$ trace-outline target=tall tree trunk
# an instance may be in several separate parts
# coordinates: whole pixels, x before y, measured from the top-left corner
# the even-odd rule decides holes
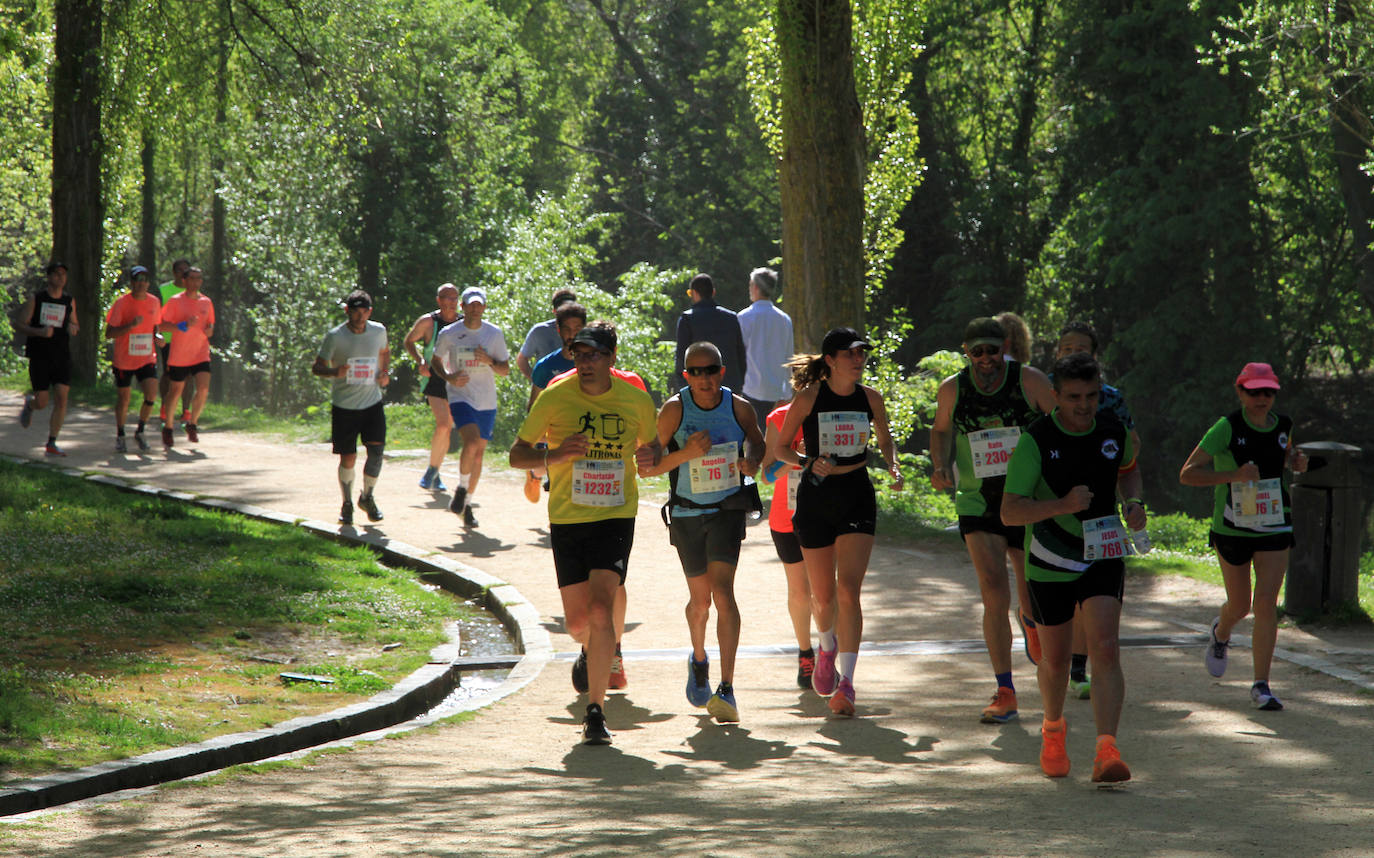
[[[863,328],[866,261],[863,242],[865,157],[864,133],[853,73],[852,12],[848,0],[778,0],[778,38],[782,71],[781,110],[783,152],[780,173],[780,196],[782,211],[783,277],[794,322],[794,337],[799,351],[815,351],[827,329],[840,324]]]
[[[143,179],[141,191],[141,236],[138,262],[148,268],[153,282],[157,282],[156,234],[155,169],[155,145],[156,135],[146,130],[143,133],[143,144],[141,156]]]
[[[100,0],[55,0],[55,58],[53,71],[52,196],[53,258],[65,262],[70,267],[67,288],[77,302],[80,331],[72,344],[75,379],[86,383],[95,379],[101,328],[100,290],[104,208],[102,174],[104,145],[101,131],[102,13]]]
[[[1374,128],[1362,97],[1367,86],[1362,87],[1359,75],[1338,76],[1331,84],[1335,97],[1330,109],[1329,123],[1340,186],[1357,254],[1358,273],[1356,282],[1358,290],[1367,306],[1374,307],[1374,183],[1363,166],[1369,161],[1374,140]],[[1337,25],[1348,25],[1354,14],[1350,0],[1340,0],[1335,5]],[[1345,45],[1347,56],[1354,56],[1357,46]],[[1339,68],[1349,63],[1334,60],[1332,66]]]
[[[211,147],[212,215],[212,238],[209,280],[216,294],[217,344],[221,347],[236,340],[244,309],[234,297],[226,279],[227,236],[225,204],[220,190],[223,184],[225,166],[223,147],[227,134],[224,130],[227,120],[229,39],[226,32],[220,35],[215,91],[216,107],[215,116],[216,138]],[[212,375],[211,392],[216,400],[224,400],[230,369],[226,361],[221,361]]]

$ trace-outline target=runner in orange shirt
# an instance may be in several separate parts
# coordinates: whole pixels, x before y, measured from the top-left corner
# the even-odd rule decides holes
[[[132,383],[137,380],[144,398],[140,408],[138,425],[134,437],[140,453],[149,450],[143,433],[158,394],[158,384],[155,333],[161,318],[161,302],[149,293],[150,277],[145,266],[135,265],[130,269],[130,291],[116,300],[108,311],[106,319],[106,338],[114,341],[113,370],[117,389],[115,450],[119,453],[127,452],[125,425],[132,394]]]
[[[210,353],[209,340],[213,333],[215,318],[213,302],[200,292],[204,275],[199,267],[192,267],[185,272],[185,290],[169,299],[163,309],[159,330],[165,333],[178,332],[171,342],[166,369],[170,382],[161,407],[163,445],[169,449],[173,446],[172,411],[188,378],[194,378],[196,389],[190,419],[185,425],[188,441],[198,444],[198,420],[208,397],[210,370]]]

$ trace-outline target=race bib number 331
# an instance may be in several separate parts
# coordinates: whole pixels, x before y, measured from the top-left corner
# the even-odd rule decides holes
[[[862,412],[823,412],[818,415],[818,443],[820,455],[847,457],[861,454],[867,446],[870,435],[870,425],[869,416]]]

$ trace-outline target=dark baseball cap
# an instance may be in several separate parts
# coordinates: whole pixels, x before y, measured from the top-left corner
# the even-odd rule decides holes
[[[828,331],[823,340],[821,350],[823,355],[834,355],[841,351],[846,351],[856,348],[871,350],[873,345],[863,338],[855,329],[848,327],[838,327]]]
[[[362,308],[370,308],[373,306],[371,297],[368,293],[362,290],[356,290],[350,293],[344,301],[344,306],[349,309]]]
[[[617,346],[617,335],[613,328],[594,323],[583,328],[573,337],[571,345],[575,346],[579,344],[588,345],[605,352],[614,352]]]
[[[969,346],[988,344],[1002,345],[1006,338],[1005,328],[994,318],[990,317],[978,317],[969,322],[964,333],[963,344]]]
[[[130,279],[133,280],[138,279],[140,276],[146,279],[148,276],[148,272],[147,268],[141,265],[134,265],[129,272]]]
[[[69,271],[68,267],[64,262],[58,261],[52,261],[45,268],[45,274],[49,275],[53,273],[59,268],[65,271]]]

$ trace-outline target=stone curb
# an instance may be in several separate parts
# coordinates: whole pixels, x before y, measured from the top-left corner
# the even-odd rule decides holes
[[[454,644],[444,644],[431,651],[432,662],[420,668],[392,688],[358,703],[316,716],[296,718],[270,728],[224,735],[191,745],[159,751],[12,784],[0,790],[0,817],[24,813],[122,790],[145,787],[291,753],[413,722],[417,727],[433,720],[420,717],[438,705],[459,685],[461,669]],[[481,707],[521,689],[535,678],[553,655],[552,643],[537,611],[514,587],[478,569],[375,533],[353,531],[336,525],[215,498],[193,496],[140,483],[132,484],[105,474],[63,468],[64,473],[128,491],[177,500],[266,521],[297,526],[322,537],[349,544],[367,545],[387,563],[412,569],[426,579],[463,598],[473,600],[495,615],[512,635],[521,658],[501,684],[472,705],[458,707],[455,712]],[[31,459],[3,457],[16,464],[39,464]]]

